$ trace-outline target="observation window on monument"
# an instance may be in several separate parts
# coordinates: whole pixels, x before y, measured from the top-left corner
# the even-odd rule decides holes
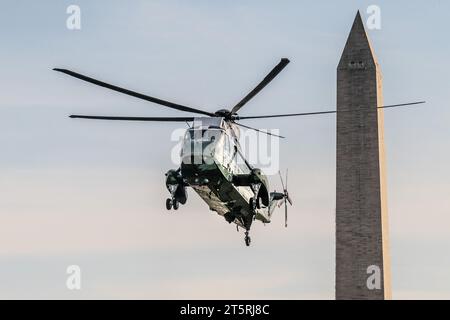
[[[349,63],[349,67],[353,69],[361,69],[365,68],[365,64],[364,61],[360,60],[358,62],[354,61],[350,61]]]

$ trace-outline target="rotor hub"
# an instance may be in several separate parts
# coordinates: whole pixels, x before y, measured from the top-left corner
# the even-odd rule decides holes
[[[217,116],[222,117],[228,120],[231,120],[234,114],[229,110],[227,109],[221,109],[213,113]]]

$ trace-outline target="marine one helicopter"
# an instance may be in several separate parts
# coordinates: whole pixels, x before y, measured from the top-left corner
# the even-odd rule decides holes
[[[326,111],[286,114],[247,116],[240,116],[237,112],[278,75],[290,61],[284,57],[267,75],[261,82],[230,110],[224,109],[213,112],[174,103],[109,84],[66,69],[55,68],[54,70],[96,85],[180,111],[202,115],[198,117],[139,117],[115,116],[70,115],[71,118],[106,120],[165,122],[185,122],[193,124],[187,130],[182,143],[181,158],[181,164],[179,168],[170,170],[166,173],[166,186],[171,196],[166,201],[166,210],[176,210],[187,202],[187,187],[192,187],[196,192],[207,204],[211,210],[215,211],[229,223],[233,223],[245,230],[245,243],[248,247],[251,242],[249,232],[254,220],[258,220],[264,223],[270,223],[275,208],[284,205],[285,211],[285,224],[287,228],[287,204],[293,205],[287,189],[287,172],[285,182],[280,174],[283,192],[270,192],[267,178],[260,169],[254,167],[244,158],[239,141],[241,127],[280,138],[284,137],[241,124],[239,120],[314,115],[336,113],[336,111]],[[416,102],[406,104],[385,106],[379,108],[393,107],[421,103]]]

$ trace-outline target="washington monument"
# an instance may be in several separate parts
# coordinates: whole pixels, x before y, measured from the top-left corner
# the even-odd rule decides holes
[[[336,299],[390,299],[391,295],[386,188],[384,146],[383,109],[378,109],[383,105],[382,92],[382,79],[380,70],[361,18],[359,11],[353,24],[337,69],[337,145],[336,158],[337,162],[336,177]]]

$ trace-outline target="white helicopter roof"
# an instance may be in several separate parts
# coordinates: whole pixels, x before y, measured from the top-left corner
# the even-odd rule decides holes
[[[199,117],[194,119],[192,128],[195,129],[211,129],[215,128],[219,129],[220,128],[229,132],[235,137],[237,144],[240,137],[240,132],[238,127],[232,123],[227,123],[224,119],[223,117]]]
[[[223,117],[201,117],[197,118],[194,118],[193,124],[193,128],[196,129],[207,129],[211,127],[220,128],[224,128]]]

